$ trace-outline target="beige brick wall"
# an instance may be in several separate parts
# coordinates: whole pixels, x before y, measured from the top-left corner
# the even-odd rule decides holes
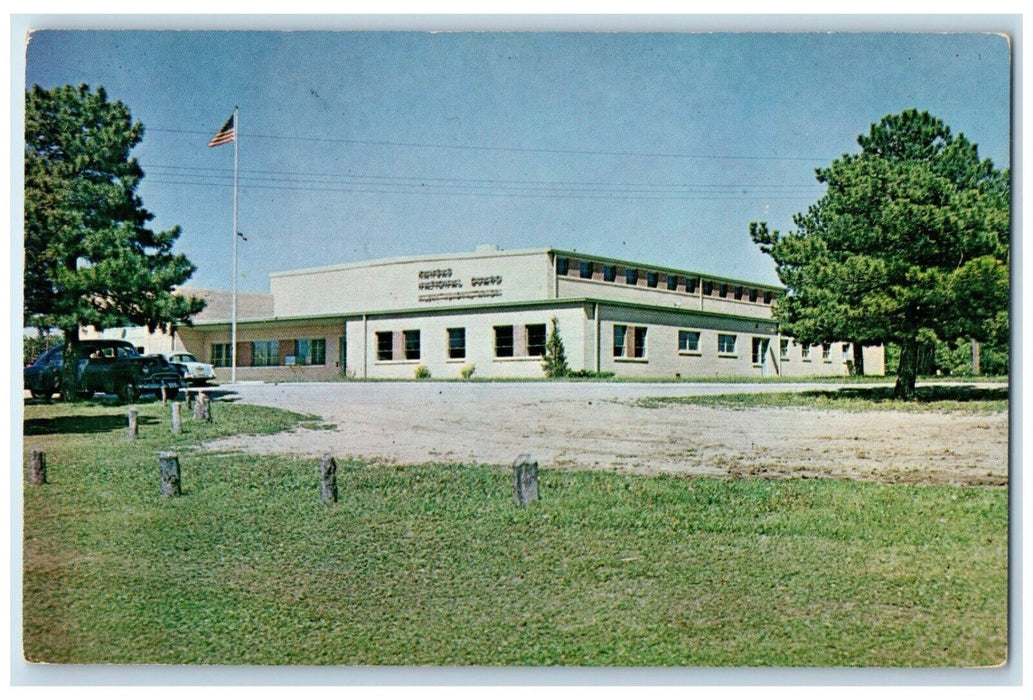
[[[347,326],[348,348],[347,366],[349,374],[355,377],[413,379],[417,367],[425,366],[434,378],[458,378],[465,366],[474,365],[476,377],[534,378],[543,376],[542,357],[526,355],[526,328],[528,324],[545,325],[547,335],[551,328],[551,319],[556,316],[571,366],[576,370],[584,367],[582,348],[585,344],[585,310],[578,306],[573,308],[512,310],[487,313],[467,312],[411,317],[395,317],[349,320]],[[420,360],[393,359],[380,361],[377,357],[377,333],[391,331],[396,339],[403,330],[420,330],[421,351]],[[514,357],[495,357],[495,326],[513,326]],[[466,358],[454,359],[449,357],[448,332],[450,328],[465,328]],[[363,332],[366,327],[365,342]]]
[[[549,298],[552,277],[547,255],[543,250],[529,251],[475,253],[372,262],[276,273],[270,276],[271,289],[275,300],[274,315],[278,317],[339,313],[344,314],[412,309],[458,308],[489,303],[513,303]]]

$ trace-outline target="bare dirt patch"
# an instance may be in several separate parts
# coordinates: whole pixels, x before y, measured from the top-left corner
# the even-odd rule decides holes
[[[315,414],[336,426],[333,430],[299,430],[275,435],[236,437],[209,443],[211,449],[311,456],[327,453],[400,463],[461,463],[510,464],[519,453],[530,452],[545,466],[655,473],[663,472],[742,477],[842,478],[919,484],[1006,485],[1008,476],[1008,413],[858,412],[796,408],[759,408],[746,410],[679,404],[650,408],[634,405],[633,398],[651,393],[647,387],[537,384],[342,384],[235,387],[240,400]]]

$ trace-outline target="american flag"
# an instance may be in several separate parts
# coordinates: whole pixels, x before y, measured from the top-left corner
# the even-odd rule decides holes
[[[235,141],[235,131],[234,116],[231,116],[213,137],[208,144],[209,147],[215,147]]]

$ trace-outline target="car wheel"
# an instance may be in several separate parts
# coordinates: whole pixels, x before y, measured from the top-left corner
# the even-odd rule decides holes
[[[38,390],[32,389],[30,392],[33,399],[40,400],[49,401],[53,393],[42,390]]]
[[[180,391],[178,388],[166,388],[166,399],[169,401],[175,401],[178,399]]]
[[[127,382],[118,388],[117,395],[123,402],[130,403],[136,399],[137,395],[135,384],[132,382]]]

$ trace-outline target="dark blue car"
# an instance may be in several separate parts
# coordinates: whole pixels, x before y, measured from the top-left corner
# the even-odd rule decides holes
[[[114,394],[124,401],[131,401],[141,394],[150,393],[160,395],[164,386],[166,398],[174,400],[186,385],[176,370],[161,357],[143,357],[129,342],[116,340],[91,340],[80,343],[77,347],[76,393],[81,397],[88,397],[98,392]],[[46,352],[31,365],[23,370],[24,387],[37,399],[49,399],[54,393],[62,393],[61,378],[63,363],[63,347],[58,346]]]

